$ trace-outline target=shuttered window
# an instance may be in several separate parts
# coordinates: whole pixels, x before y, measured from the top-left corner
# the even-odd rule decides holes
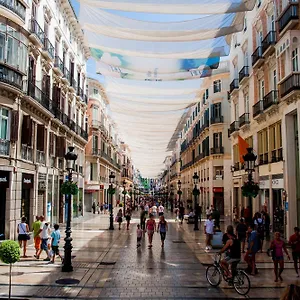
[[[45,147],[45,126],[43,125],[38,124],[37,127],[37,150],[42,151],[44,151]]]
[[[19,136],[18,132],[19,126],[19,112],[16,110],[12,110],[11,113],[11,124],[10,135],[10,139],[12,142],[16,142],[18,140]]]
[[[23,144],[30,145],[31,147],[32,143],[32,121],[29,115],[23,115],[22,131],[21,142]]]

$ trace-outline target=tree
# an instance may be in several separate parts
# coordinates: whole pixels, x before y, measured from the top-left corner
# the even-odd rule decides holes
[[[2,262],[10,265],[9,278],[9,299],[11,299],[11,290],[12,264],[13,264],[20,260],[20,249],[19,245],[16,241],[8,240],[7,241],[3,241],[0,245],[0,259]]]

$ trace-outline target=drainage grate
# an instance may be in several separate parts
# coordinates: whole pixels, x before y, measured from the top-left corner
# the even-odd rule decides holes
[[[58,284],[66,285],[73,284],[79,284],[80,281],[76,279],[70,278],[63,278],[65,279],[61,279],[54,281]]]
[[[185,243],[185,241],[181,240],[174,240],[171,242],[176,243]]]
[[[115,262],[100,262],[100,265],[114,265],[117,263]]]

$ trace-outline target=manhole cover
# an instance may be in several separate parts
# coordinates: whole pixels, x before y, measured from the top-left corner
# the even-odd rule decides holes
[[[70,278],[63,278],[65,279],[61,279],[54,281],[58,284],[66,285],[73,284],[78,284],[80,281],[76,279]]]
[[[100,265],[114,265],[117,263],[115,262],[100,262]]]
[[[185,243],[185,241],[181,240],[174,240],[171,242],[176,243]]]

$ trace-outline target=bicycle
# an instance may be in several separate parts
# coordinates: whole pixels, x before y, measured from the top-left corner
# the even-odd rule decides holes
[[[206,269],[206,278],[210,285],[216,287],[221,283],[222,277],[229,285],[233,285],[234,288],[237,293],[241,295],[245,295],[249,293],[250,287],[250,280],[248,276],[245,271],[238,268],[237,269],[238,262],[232,264],[232,278],[228,278],[226,272],[220,263],[221,256],[222,255],[218,254],[214,256],[214,263],[211,265]]]

